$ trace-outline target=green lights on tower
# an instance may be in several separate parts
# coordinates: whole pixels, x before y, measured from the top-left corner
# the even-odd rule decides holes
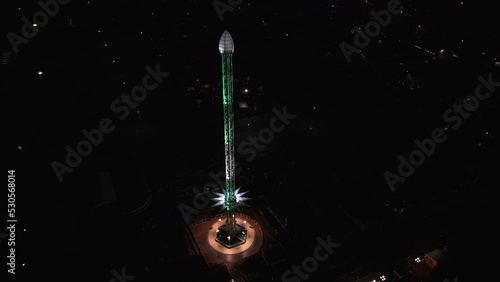
[[[226,222],[217,229],[216,241],[228,248],[240,245],[246,242],[246,229],[242,226],[237,224],[234,212],[238,204],[242,204],[247,198],[242,196],[247,192],[240,193],[239,188],[235,190],[235,167],[234,144],[233,98],[233,66],[232,57],[234,50],[234,43],[232,38],[228,31],[224,31],[219,42],[219,50],[221,54],[222,62],[222,83],[224,118],[224,131],[226,182],[225,183],[226,186],[222,193],[216,193],[219,197],[212,199],[218,202],[214,206],[222,205],[226,210]]]
[[[227,215],[227,221],[231,234],[234,227],[234,213],[235,197],[234,192],[235,188],[234,143],[233,100],[233,68],[232,55],[234,51],[234,43],[231,36],[228,31],[224,31],[219,42],[219,49],[222,59],[222,84],[223,98],[224,120],[224,131],[225,153],[226,184],[225,191],[225,204]]]

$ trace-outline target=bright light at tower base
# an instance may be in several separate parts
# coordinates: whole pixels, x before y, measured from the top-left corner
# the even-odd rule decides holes
[[[223,193],[216,192],[214,193],[218,196],[217,197],[210,199],[217,202],[211,207],[222,206],[223,208],[227,208],[226,203],[226,190],[222,188]],[[244,201],[245,201],[252,198],[244,197],[244,195],[249,192],[248,191],[240,192],[241,187],[237,189],[236,189],[234,193],[235,201],[237,206],[245,205]]]

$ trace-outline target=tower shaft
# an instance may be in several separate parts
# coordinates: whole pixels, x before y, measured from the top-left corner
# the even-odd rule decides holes
[[[234,217],[234,207],[236,202],[235,195],[235,168],[234,145],[234,132],[233,109],[233,70],[232,53],[222,53],[222,79],[223,97],[224,119],[224,130],[225,152],[226,185],[225,190],[225,199],[227,215],[227,221],[231,231],[234,227],[235,222]]]
[[[227,248],[238,246],[246,242],[246,229],[242,226],[236,223],[235,210],[238,203],[246,198],[241,196],[245,193],[237,194],[240,189],[235,189],[235,167],[234,144],[234,131],[233,108],[233,66],[232,55],[234,51],[234,43],[231,36],[228,31],[224,31],[219,42],[219,49],[222,60],[222,81],[224,120],[225,167],[226,177],[224,194],[218,193],[220,197],[216,199],[226,208],[226,223],[218,227],[215,240]]]

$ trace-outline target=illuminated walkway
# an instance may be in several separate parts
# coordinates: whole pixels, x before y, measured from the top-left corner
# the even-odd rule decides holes
[[[240,260],[255,254],[259,251],[262,246],[263,240],[263,233],[259,224],[253,219],[243,214],[236,213],[235,216],[237,223],[246,227],[247,231],[247,239],[245,243],[239,246],[230,249],[226,248],[215,241],[216,231],[220,225],[224,224],[226,216],[225,214],[221,214],[207,220],[191,224],[190,227],[191,231],[196,242],[208,265],[213,264],[223,264],[228,266]]]

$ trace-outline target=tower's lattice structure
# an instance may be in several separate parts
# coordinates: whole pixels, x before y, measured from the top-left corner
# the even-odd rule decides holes
[[[226,222],[217,231],[216,240],[223,245],[229,248],[243,244],[246,240],[246,229],[242,226],[237,224],[234,212],[237,205],[241,203],[248,198],[242,196],[247,192],[239,193],[239,188],[235,190],[235,167],[234,144],[233,96],[233,61],[234,43],[232,38],[228,31],[224,31],[219,42],[219,49],[222,60],[222,86],[224,118],[224,133],[225,155],[225,173],[226,177],[225,182],[226,186],[222,193],[216,193],[220,196],[214,199],[218,202],[214,206],[221,205],[226,209]]]

